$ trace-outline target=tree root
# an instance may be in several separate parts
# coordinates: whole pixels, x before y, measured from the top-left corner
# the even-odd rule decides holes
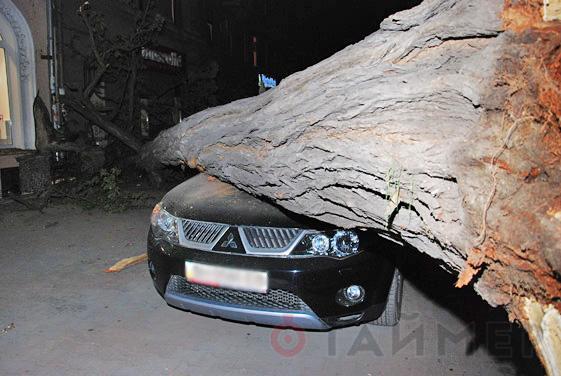
[[[513,134],[518,128],[522,121],[534,119],[532,116],[525,116],[516,120],[509,129],[501,145],[492,158],[491,163],[493,183],[485,204],[482,214],[480,235],[478,237],[475,242],[475,247],[481,246],[484,242],[486,238],[487,228],[487,214],[496,193],[497,183],[497,161],[502,154],[508,147],[508,145]],[[503,123],[504,125],[504,118]]]

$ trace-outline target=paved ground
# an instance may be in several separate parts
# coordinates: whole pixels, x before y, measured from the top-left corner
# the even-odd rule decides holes
[[[167,306],[155,291],[143,264],[115,274],[102,273],[103,269],[119,259],[144,252],[149,210],[138,210],[108,215],[97,211],[87,212],[72,207],[53,207],[43,215],[28,211],[10,211],[0,204],[0,375],[87,375],[222,375],[318,375],[522,375],[543,373],[537,365],[523,332],[509,325],[501,311],[487,308],[473,293],[445,288],[451,280],[424,267],[421,259],[413,259],[405,287],[402,323],[394,328],[382,328],[366,325],[322,333],[299,333],[222,321],[186,313]]]

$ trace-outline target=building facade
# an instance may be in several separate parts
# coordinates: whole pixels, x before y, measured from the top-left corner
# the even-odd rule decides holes
[[[32,106],[35,96],[38,92],[48,104],[50,94],[49,75],[49,20],[48,3],[44,0],[0,0],[0,189],[5,181],[4,187],[0,192],[4,192],[17,180],[14,175],[19,164],[16,158],[35,148],[35,133]]]
[[[90,83],[94,81],[100,65],[95,58],[96,43],[105,43],[101,50],[111,51],[111,43],[135,42],[134,37],[139,18],[149,9],[149,19],[162,18],[163,26],[149,42],[136,47],[135,51],[142,58],[134,70],[127,66],[103,74],[88,99],[102,117],[110,120],[140,140],[151,140],[163,129],[173,126],[182,118],[211,106],[258,94],[290,75],[311,65],[374,31],[381,20],[392,12],[415,5],[420,0],[398,0],[394,2],[373,2],[366,0],[313,0],[307,1],[237,0],[0,0],[0,181],[10,181],[18,165],[17,156],[32,152],[35,147],[35,132],[32,103],[38,92],[50,111],[53,126],[66,141],[97,147],[119,153],[126,149],[80,113],[69,106],[73,96],[89,91]],[[89,29],[78,9],[87,8],[96,13],[94,22],[102,22],[104,28]],[[130,64],[130,59],[115,64]]]
[[[79,93],[86,89],[96,69],[91,65],[92,43],[90,32],[77,12],[85,3],[91,6],[102,18],[108,32],[117,35],[130,36],[136,24],[138,14],[146,8],[147,2],[151,1],[151,15],[164,18],[164,26],[151,43],[141,48],[142,63],[135,76],[139,83],[133,92],[130,105],[130,119],[121,119],[121,123],[136,137],[147,140],[156,136],[160,131],[177,123],[180,119],[205,108],[258,93],[255,43],[252,31],[251,9],[254,2],[247,0],[91,0],[0,0],[0,182],[5,182],[0,192],[17,191],[19,156],[33,154],[35,147],[35,127],[33,113],[33,102],[37,93],[49,109],[53,127],[66,137],[87,133],[85,143],[105,147],[111,140],[102,130],[66,106],[72,93]],[[102,115],[108,115],[116,106],[123,91],[121,81],[104,76],[90,99]]]

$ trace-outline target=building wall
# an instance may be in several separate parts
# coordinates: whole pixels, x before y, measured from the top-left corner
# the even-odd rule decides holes
[[[10,107],[10,118],[6,128],[10,130],[8,139],[4,138],[0,149],[35,149],[35,129],[32,109],[34,97],[39,89],[48,104],[49,93],[48,62],[42,61],[41,55],[47,51],[47,19],[46,3],[38,0],[0,0],[0,11],[2,15],[2,31],[6,36],[6,40],[2,43],[9,48],[5,49],[7,66]]]
[[[49,76],[48,72],[49,60],[40,57],[48,54],[48,49],[47,0],[12,0],[13,2],[26,19],[33,38],[35,52],[36,76],[36,80],[37,88],[42,98],[48,106],[50,102]]]
[[[0,146],[0,198],[4,192],[17,193],[21,187],[19,183],[21,179],[21,169],[18,174],[19,161],[15,158],[32,154],[35,147],[35,126],[32,109],[35,96],[38,90],[45,102],[50,105],[49,73],[49,60],[45,60],[41,57],[48,54],[48,43],[47,0],[0,0],[0,10],[2,21],[0,27],[5,38],[3,47],[6,54],[7,76],[10,108],[9,115],[13,125],[9,128],[11,135],[7,142]],[[33,171],[39,170],[32,167]]]
[[[185,116],[189,113],[178,108],[188,109],[187,102],[193,99],[193,95],[188,95],[187,86],[191,73],[200,71],[201,65],[210,64],[207,28],[198,0],[157,0],[155,10],[165,18],[165,27],[156,37],[153,44],[148,48],[176,52],[182,56],[182,68],[168,71],[150,67],[143,67],[139,73],[139,80],[150,83],[148,87],[152,93],[167,93],[160,98],[167,105],[176,105],[177,109],[168,112],[166,107],[159,106],[161,110],[158,114],[153,114],[150,135],[145,137],[152,138],[160,130],[174,125],[179,116],[168,116],[172,112]],[[82,91],[92,75],[92,67],[87,66],[85,56],[91,55],[91,42],[86,28],[77,10],[82,2],[75,0],[55,0],[61,15],[61,34],[60,49],[62,53],[60,79],[70,90]],[[130,35],[134,25],[135,15],[142,7],[145,0],[131,1],[99,0],[92,4],[92,11],[102,15],[109,35],[113,36],[117,34]],[[64,128],[75,133],[90,125],[79,115],[68,111]],[[122,88],[104,79],[104,96],[109,99],[113,99],[120,96]],[[139,89],[135,93],[138,107],[143,107],[148,96]],[[184,81],[187,83],[178,90],[166,90]],[[141,114],[135,115],[134,122],[138,121],[137,128],[141,127]],[[133,130],[137,136],[141,136],[140,132]],[[171,4],[177,4],[172,12]],[[95,129],[94,139],[99,131]],[[102,100],[99,105],[106,106]]]

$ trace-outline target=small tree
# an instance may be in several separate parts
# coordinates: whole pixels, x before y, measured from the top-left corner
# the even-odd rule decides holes
[[[85,51],[74,50],[84,58],[84,66],[92,68],[82,88],[68,88],[69,93],[66,104],[69,108],[115,137],[137,152],[142,144],[136,136],[139,132],[136,121],[139,112],[138,89],[141,82],[141,71],[143,67],[142,48],[152,45],[158,34],[162,31],[165,21],[162,16],[154,12],[154,0],[147,0],[142,9],[135,9],[133,22],[128,25],[119,25],[119,33],[107,21],[107,16],[88,1],[83,2],[79,7],[77,12],[87,31],[89,42],[89,49]],[[131,0],[119,0],[132,8]]]

